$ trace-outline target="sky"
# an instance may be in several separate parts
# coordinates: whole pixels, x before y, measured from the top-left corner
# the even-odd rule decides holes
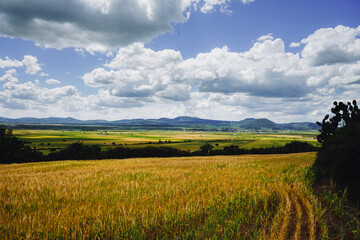
[[[345,101],[360,100],[360,1],[356,0],[153,0],[64,0],[60,1],[38,0],[0,0],[0,117],[16,118],[23,117],[71,117],[84,120],[97,119],[114,120],[140,118],[152,118],[190,116],[210,119],[238,121],[247,118],[267,118],[278,123],[308,121],[312,122],[319,121],[329,112],[334,101]]]

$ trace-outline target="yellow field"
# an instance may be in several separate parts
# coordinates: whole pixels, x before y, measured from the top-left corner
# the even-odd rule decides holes
[[[302,154],[225,156],[205,157],[164,158],[88,161],[69,161],[25,164],[0,165],[0,236],[4,239],[24,238],[35,239],[153,239],[312,239],[327,236],[327,227],[322,221],[322,210],[316,198],[304,184],[304,170],[315,160],[315,153],[300,153]]]

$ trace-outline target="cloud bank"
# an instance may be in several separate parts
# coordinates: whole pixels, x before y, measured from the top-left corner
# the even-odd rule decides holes
[[[177,90],[187,97],[191,89],[199,92],[229,94],[241,93],[251,96],[274,98],[301,98],[315,92],[320,88],[326,87],[347,88],[343,86],[357,80],[360,55],[360,41],[357,37],[360,32],[360,27],[354,29],[342,26],[334,28],[321,29],[301,41],[304,46],[302,50],[298,53],[287,52],[283,41],[279,38],[275,39],[270,35],[260,36],[251,49],[245,52],[232,52],[225,46],[221,48],[215,48],[207,53],[200,53],[194,58],[183,60],[181,53],[169,49],[156,52],[150,49],[145,48],[143,44],[137,43],[125,48],[121,48],[111,62],[86,74],[82,77],[86,85],[93,87],[104,87],[109,89],[112,94],[123,97],[162,97],[168,86],[182,85]],[[341,37],[342,42],[338,41]]]
[[[14,80],[16,76],[16,67],[25,66],[22,60],[4,59],[0,61],[0,67],[7,70],[0,80],[4,85],[4,91],[0,93],[0,101],[4,109],[26,109],[34,111],[41,107],[51,106],[55,103],[68,113],[78,113],[85,118],[101,118],[104,114],[117,118],[151,117],[189,115],[218,119],[241,119],[245,117],[267,117],[273,120],[290,121],[319,120],[330,110],[326,108],[335,100],[347,101],[358,98],[360,94],[360,45],[359,40],[360,28],[339,27],[319,29],[307,37],[292,45],[300,48],[297,53],[287,51],[283,40],[270,34],[259,37],[249,50],[242,52],[233,52],[226,46],[198,54],[195,58],[183,59],[180,52],[169,49],[155,51],[144,47],[143,43],[136,43],[119,49],[115,55],[106,64],[80,76],[86,86],[97,90],[97,94],[83,96],[73,85],[49,89],[29,82],[21,84]],[[90,116],[90,112],[98,114]],[[44,101],[47,97],[51,101]],[[28,74],[32,73],[29,69]]]
[[[40,46],[60,49],[69,47],[85,49],[90,52],[103,52],[136,42],[148,42],[159,34],[172,30],[173,24],[186,22],[191,12],[200,9],[204,14],[213,11],[215,7],[219,6],[221,11],[229,13],[227,9],[230,0],[117,0],[66,0],[58,1],[38,0],[32,1],[18,0],[16,1],[0,1],[0,36],[9,37],[15,37],[34,41]],[[241,0],[245,4],[254,0]]]

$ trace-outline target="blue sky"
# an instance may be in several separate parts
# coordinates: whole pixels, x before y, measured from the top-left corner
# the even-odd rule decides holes
[[[359,98],[360,89],[360,2],[356,0],[291,0],[91,0],[37,1],[14,0],[0,2],[0,117],[72,117],[80,119],[108,119],[176,117],[182,115],[228,120],[239,120],[249,117],[268,118],[277,122],[306,121],[318,121],[328,113],[333,101],[348,101]]]

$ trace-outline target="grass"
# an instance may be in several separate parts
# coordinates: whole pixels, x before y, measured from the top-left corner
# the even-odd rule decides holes
[[[196,239],[311,239],[327,236],[327,227],[322,217],[323,211],[317,199],[304,183],[305,170],[315,160],[315,153],[303,153],[280,155],[260,155],[169,158],[160,158],[90,161],[70,161],[4,165],[0,165],[0,235],[4,239],[17,239],[21,238],[38,239]]]
[[[60,148],[65,148],[68,144],[79,141],[89,145],[98,144],[105,148],[112,148],[121,145],[125,145],[129,147],[142,147],[151,145],[172,147],[184,150],[196,151],[199,147],[207,142],[215,146],[215,149],[221,149],[225,146],[233,144],[247,149],[254,148],[278,146],[282,146],[294,140],[305,141],[317,146],[317,142],[314,138],[317,132],[295,132],[265,133],[253,133],[243,132],[239,133],[217,132],[198,132],[176,131],[84,131],[71,131],[49,130],[14,130],[14,135],[29,142],[31,147],[35,147],[45,153],[49,153],[51,148],[59,149]],[[162,142],[160,145],[159,140]]]

